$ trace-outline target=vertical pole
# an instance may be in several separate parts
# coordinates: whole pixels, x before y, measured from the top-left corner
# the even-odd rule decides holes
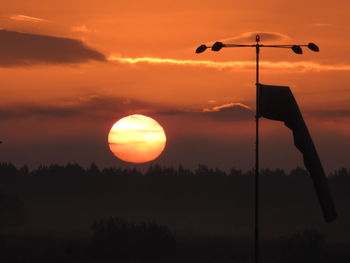
[[[259,262],[259,110],[258,112],[259,104],[259,60],[260,46],[259,44],[260,40],[260,36],[256,34],[256,113],[255,117],[256,125],[256,130],[255,165],[255,227],[254,250],[254,262],[257,263]]]

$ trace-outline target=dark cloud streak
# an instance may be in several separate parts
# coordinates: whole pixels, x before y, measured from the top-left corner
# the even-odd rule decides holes
[[[96,96],[92,96],[87,98],[64,101],[60,104],[53,105],[27,104],[23,104],[13,105],[1,108],[0,109],[0,119],[5,120],[10,119],[33,118],[56,118],[79,117],[85,116],[90,117],[108,118],[108,116],[115,116],[115,114],[124,114],[130,111],[136,110],[138,107],[142,107],[144,103],[135,101],[135,102],[129,105],[125,105],[125,99],[121,98],[112,98]]]
[[[211,120],[224,122],[233,121],[241,121],[252,120],[254,116],[254,114],[251,110],[239,105],[234,104],[234,105],[227,107],[223,107],[215,111],[179,111],[173,110],[175,111],[162,112],[162,114],[169,115],[174,115],[186,117],[199,118],[209,119]]]
[[[126,98],[108,97],[93,95],[94,96],[67,101],[63,101],[59,104],[48,105],[36,104],[18,104],[0,108],[0,120],[31,118],[58,118],[81,117],[97,118],[106,120],[111,118],[115,119],[116,115],[121,116],[131,114],[143,114],[155,117],[178,116],[186,118],[203,119],[225,122],[230,121],[241,121],[252,120],[254,114],[249,108],[234,104],[230,106],[220,108],[214,111],[204,111],[200,110],[196,111],[170,110],[165,106],[137,100],[131,100],[126,103]]]
[[[4,106],[0,108],[0,120],[4,120],[30,118],[60,118],[81,117],[94,118],[104,120],[115,119],[117,115],[119,117],[131,114],[144,114],[156,119],[161,118],[161,119],[173,116],[183,118],[203,120],[209,120],[221,122],[244,121],[251,121],[254,117],[254,110],[250,109],[246,106],[241,106],[240,103],[228,103],[227,106],[219,106],[204,110],[200,109],[196,110],[172,109],[167,106],[139,100],[130,100],[126,98],[94,95],[87,97],[68,100],[55,104],[20,104]],[[329,110],[308,110],[303,113],[311,118],[326,119],[342,119],[350,117],[350,109]]]
[[[331,110],[321,110],[305,112],[308,114],[319,118],[326,119],[330,119],[349,118],[350,116],[350,109],[337,109]]]
[[[82,41],[73,39],[26,33],[4,30],[0,30],[0,67],[23,66],[27,66],[39,64],[56,64],[79,63],[86,62],[91,60],[100,61],[106,61],[105,56],[101,53],[86,46]]]

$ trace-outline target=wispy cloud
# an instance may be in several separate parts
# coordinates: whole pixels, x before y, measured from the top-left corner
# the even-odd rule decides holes
[[[253,110],[249,106],[242,103],[233,102],[231,103],[227,103],[222,105],[211,107],[213,108],[207,108],[203,109],[203,112],[217,112],[224,109],[235,107],[240,107],[244,108],[248,110]]]
[[[308,112],[308,114],[319,118],[330,119],[338,121],[340,119],[346,118],[346,119],[350,118],[350,109],[348,108],[344,108],[342,109],[336,109],[318,110],[313,110]]]
[[[109,61],[114,62],[128,64],[169,64],[183,66],[195,66],[212,68],[219,69],[246,70],[255,69],[255,61],[230,61],[222,62],[207,60],[186,60],[166,58],[148,57],[140,57],[134,58],[113,56],[113,55],[108,58]],[[350,64],[323,64],[315,62],[305,61],[294,62],[284,61],[278,61],[274,62],[270,61],[263,61],[259,63],[263,69],[274,69],[296,71],[306,72],[309,71],[350,71]]]
[[[147,102],[135,100],[131,100],[127,98],[103,96],[97,94],[88,96],[65,100],[58,103],[48,103],[30,104],[26,103],[13,105],[1,106],[0,109],[0,120],[31,118],[57,118],[82,117],[95,118],[100,120],[105,119],[115,118],[115,116],[119,116],[129,114],[154,112],[158,112],[160,106]]]
[[[200,109],[196,110],[188,110],[190,111],[182,110],[173,110],[160,112],[156,112],[159,114],[168,115],[174,115],[191,118],[197,119],[199,118],[203,119],[207,119],[224,122],[231,121],[242,121],[251,120],[254,115],[253,110],[248,106],[242,103],[236,102],[232,102],[220,105],[209,108]]]
[[[326,23],[313,23],[315,24],[311,24],[311,26],[320,27],[327,27],[332,26],[332,24]]]
[[[285,41],[290,39],[290,37],[284,34],[277,32],[246,32],[239,35],[220,40],[223,41],[233,41],[241,43],[242,42],[255,42],[255,39],[256,35],[259,35],[262,41]]]
[[[73,26],[72,29],[73,32],[81,32],[86,33],[90,31],[87,27],[86,25],[76,25],[78,26]]]
[[[11,16],[10,17],[11,20],[27,22],[44,22],[48,21],[42,18],[35,17],[23,15],[17,14],[19,15],[15,15]]]

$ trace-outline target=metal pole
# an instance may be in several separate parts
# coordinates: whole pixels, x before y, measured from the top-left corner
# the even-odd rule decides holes
[[[259,59],[260,47],[259,43],[260,41],[260,37],[258,34],[256,37],[256,113],[255,117],[256,125],[256,130],[255,165],[255,232],[254,255],[254,262],[257,263],[259,262],[259,110],[258,112],[259,104]]]
[[[259,119],[260,115],[259,110],[259,95],[261,83],[260,85],[259,80],[259,56],[261,47],[284,48],[292,49],[294,53],[298,54],[302,54],[301,47],[307,47],[311,50],[315,52],[319,52],[319,48],[316,44],[312,43],[305,45],[260,45],[260,36],[256,34],[256,44],[249,45],[233,44],[228,44],[220,42],[216,42],[211,46],[207,46],[203,44],[196,49],[196,53],[200,53],[204,52],[207,48],[211,48],[213,52],[214,51],[220,51],[224,47],[256,47],[256,113],[255,117],[256,125],[255,160],[255,179],[254,177],[255,185],[255,196],[254,217],[255,221],[254,240],[254,263],[259,263]]]

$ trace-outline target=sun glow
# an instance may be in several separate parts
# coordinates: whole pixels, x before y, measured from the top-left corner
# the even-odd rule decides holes
[[[110,149],[115,156],[124,161],[135,163],[142,163],[154,160],[161,154],[165,147],[166,141],[165,132],[158,122],[151,118],[143,115],[136,114],[134,115],[130,115],[121,119],[114,124],[109,132],[108,139]]]

